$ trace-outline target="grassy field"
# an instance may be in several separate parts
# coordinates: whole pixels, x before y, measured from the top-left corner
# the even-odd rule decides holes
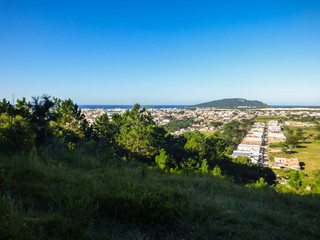
[[[214,134],[214,132],[209,132],[201,131],[201,133],[205,135],[207,137],[208,137]]]
[[[259,116],[253,121],[263,121],[276,120],[280,121],[281,120],[285,121],[286,119],[285,117],[277,116]]]
[[[78,154],[63,154],[56,157],[44,154],[35,154],[27,156],[0,158],[0,239],[170,239],[286,239],[320,239],[320,227],[319,222],[320,206],[318,197],[279,193],[272,190],[255,189],[235,184],[225,178],[206,176],[200,174],[190,175],[167,174],[160,171],[149,169],[145,166],[134,162],[126,163],[107,157],[98,158],[81,153]]]
[[[306,139],[304,142],[300,143],[300,146],[295,149],[293,149],[294,153],[292,154],[286,154],[281,152],[279,153],[269,153],[271,157],[272,156],[279,157],[283,157],[298,158],[299,161],[304,163],[303,169],[302,171],[309,176],[307,177],[311,179],[312,179],[317,175],[319,175],[320,171],[320,142],[319,140],[315,140],[309,135],[313,133],[313,136],[320,134],[320,132],[316,131],[314,128],[310,127],[289,127],[294,131],[295,131],[299,128],[303,128],[303,134]],[[287,135],[287,131],[283,131]]]

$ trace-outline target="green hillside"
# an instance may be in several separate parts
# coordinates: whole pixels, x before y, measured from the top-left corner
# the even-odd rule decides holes
[[[96,118],[93,124],[89,125],[80,109],[71,99],[63,100],[44,95],[40,98],[34,98],[31,103],[24,98],[13,105],[5,99],[0,103],[0,239],[166,239],[320,239],[319,217],[320,213],[320,176],[315,176],[312,182],[305,181],[300,171],[289,171],[287,185],[277,184],[275,172],[269,168],[252,164],[248,157],[231,158],[229,154],[251,126],[251,121],[234,121],[224,125],[223,134],[215,133],[207,137],[198,131],[186,133],[180,136],[171,135],[162,127],[155,124],[150,113],[137,104],[131,109],[122,114],[112,114],[112,122],[106,113]]]
[[[261,108],[268,107],[268,105],[259,101],[253,100],[248,100],[241,98],[230,98],[232,99],[227,99],[217,100],[209,102],[194,105],[191,107],[206,107],[225,108],[236,108],[240,107],[257,108]]]
[[[35,152],[28,156],[0,158],[0,239],[167,239],[320,239],[319,217],[320,213],[320,200],[314,197],[280,193],[273,190],[246,187],[232,183],[228,178],[208,176],[201,174],[179,174],[167,173],[154,169],[150,169],[138,162],[125,163],[106,155],[100,155],[99,159],[91,155],[74,152],[57,155],[39,154]]]

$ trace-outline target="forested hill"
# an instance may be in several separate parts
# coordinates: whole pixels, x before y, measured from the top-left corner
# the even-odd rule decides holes
[[[191,107],[206,107],[225,108],[233,108],[244,107],[255,108],[253,107],[259,108],[268,107],[268,105],[262,102],[255,100],[248,100],[241,98],[230,98],[232,99],[227,99],[217,100],[209,102],[198,104]]]

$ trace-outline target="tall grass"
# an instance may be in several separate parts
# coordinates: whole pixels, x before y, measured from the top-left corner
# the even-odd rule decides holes
[[[108,153],[91,154],[84,152],[70,151],[53,155],[35,151],[27,156],[1,157],[0,164],[0,239],[271,239],[320,239],[319,219],[320,213],[320,202],[317,196],[311,197],[277,193],[271,190],[260,190],[234,184],[227,179],[197,174],[192,175],[177,175],[148,168],[144,165],[136,162],[126,163]]]

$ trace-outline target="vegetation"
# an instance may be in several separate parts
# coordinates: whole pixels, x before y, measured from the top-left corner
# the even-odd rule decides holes
[[[283,142],[279,142],[277,143],[272,143],[268,145],[270,148],[280,148],[287,147],[289,146],[285,143]]]
[[[223,127],[223,131],[222,136],[223,138],[226,142],[228,146],[227,148],[227,152],[230,153],[237,148],[237,147],[241,141],[245,136],[249,130],[250,130],[252,125],[252,121],[250,120],[243,120],[241,121],[233,121],[224,125]]]
[[[304,173],[304,179],[310,182],[310,186],[312,183],[320,174],[320,144],[319,140],[315,139],[314,136],[317,132],[316,128],[312,127],[287,127],[284,131],[287,138],[286,144],[293,148],[290,154],[290,152],[285,153],[281,152],[277,153],[269,153],[270,156],[277,157],[282,157],[297,158],[302,164],[302,173]],[[292,144],[292,139],[295,141]]]
[[[213,122],[210,122],[211,125],[216,128],[223,125],[223,123],[221,122],[211,121]]]
[[[4,99],[0,105],[0,239],[214,239],[251,238],[255,239],[276,238],[286,239],[305,238],[318,239],[320,235],[318,220],[320,211],[319,202],[320,178],[313,183],[309,192],[299,190],[307,186],[300,174],[291,174],[288,183],[288,187],[276,185],[274,172],[270,169],[251,164],[249,158],[241,157],[233,159],[228,156],[229,145],[240,135],[245,134],[251,125],[250,121],[234,122],[225,125],[223,134],[214,134],[207,137],[199,132],[188,133],[178,137],[170,134],[163,128],[155,125],[149,113],[138,105],[122,115],[114,114],[111,119],[105,114],[96,119],[93,125],[89,126],[79,108],[70,100],[53,99],[47,95],[28,103],[24,99],[13,105]]]
[[[76,150],[70,150],[54,155],[47,153],[34,152],[28,156],[2,157],[0,163],[1,174],[0,223],[0,239],[169,239],[220,239],[251,238],[255,239],[276,238],[286,239],[301,238],[318,239],[320,231],[318,221],[320,210],[319,200],[296,195],[279,193],[273,190],[261,179],[248,188],[235,184],[224,178],[194,174],[190,175],[167,173],[153,169],[149,169],[137,162],[126,163],[105,153],[100,152],[100,157],[84,152],[80,153]]]
[[[186,118],[181,120],[176,119],[172,119],[168,124],[164,125],[165,130],[168,132],[172,132],[179,131],[181,129],[185,128],[185,129],[189,127],[193,124],[195,124],[195,121],[192,119],[190,118]]]
[[[268,105],[263,103],[259,101],[253,100],[248,100],[241,98],[234,98],[230,99],[227,99],[217,100],[205,103],[199,104],[192,106],[193,107],[206,107],[225,108],[237,108],[242,106],[253,107],[261,108],[268,107]]]
[[[286,121],[287,119],[286,117],[278,116],[258,116],[253,120],[261,122],[262,120],[262,122],[266,121],[275,120],[282,121]]]
[[[318,122],[319,120],[319,118],[314,116],[304,116],[292,114],[289,116],[289,120],[291,120],[301,122]]]

